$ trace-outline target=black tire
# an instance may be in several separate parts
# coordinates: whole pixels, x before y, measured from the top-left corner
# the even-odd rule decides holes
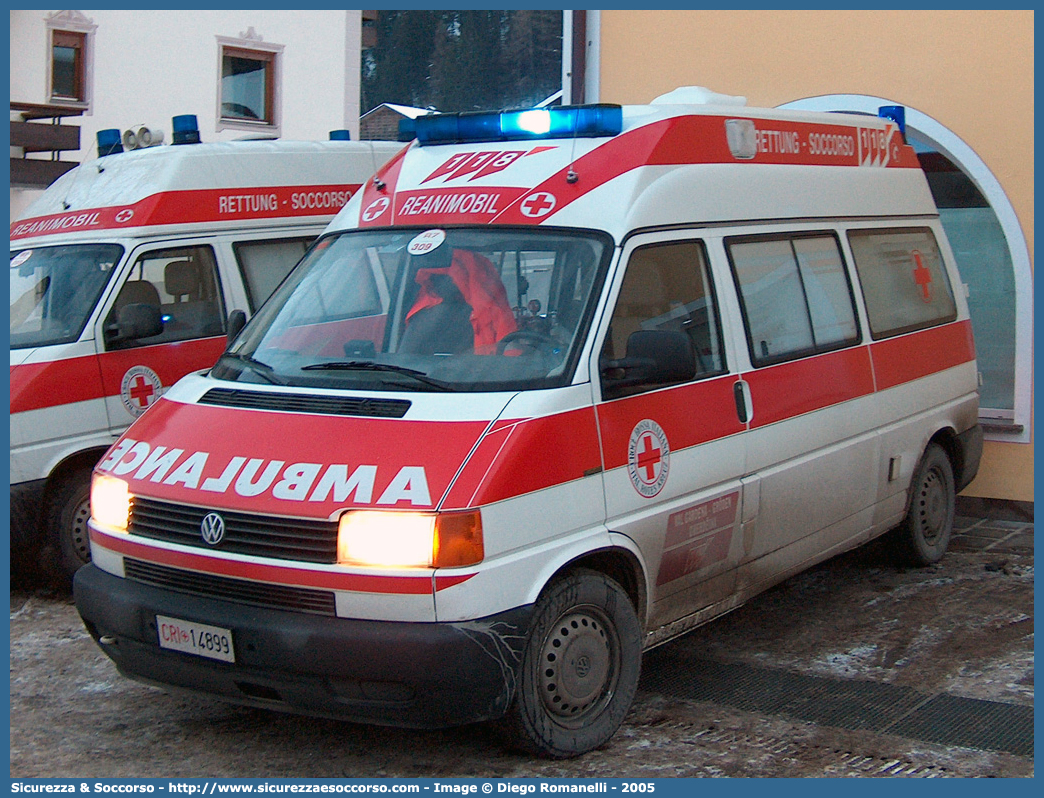
[[[555,759],[574,757],[599,747],[614,735],[629,710],[637,688],[641,656],[641,626],[629,597],[614,580],[593,571],[577,571],[551,584],[537,601],[533,625],[524,650],[518,692],[504,722],[513,744],[528,752]]]
[[[53,575],[62,583],[70,583],[75,572],[91,559],[87,522],[90,517],[90,471],[73,474],[65,478],[57,487],[52,499],[46,533],[55,544],[56,560],[52,566]]]
[[[901,565],[921,567],[939,562],[946,552],[952,532],[956,499],[955,483],[952,466],[946,453],[939,445],[932,443],[927,447],[911,483],[909,508],[905,519],[893,533],[893,551]]]

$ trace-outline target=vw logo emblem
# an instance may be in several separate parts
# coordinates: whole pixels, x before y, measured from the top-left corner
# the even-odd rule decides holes
[[[203,519],[201,523],[201,535],[204,542],[212,546],[218,545],[223,539],[225,531],[225,523],[222,517],[216,513],[209,513]]]

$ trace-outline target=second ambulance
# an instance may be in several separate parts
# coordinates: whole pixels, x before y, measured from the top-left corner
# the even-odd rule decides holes
[[[597,748],[616,732],[636,694],[642,651],[713,619],[816,562],[887,533],[904,561],[926,565],[944,556],[956,495],[975,476],[981,451],[975,356],[965,294],[918,159],[892,119],[749,109],[738,99],[685,88],[640,108],[602,105],[421,117],[414,142],[357,195],[210,372],[182,379],[127,431],[94,471],[91,565],[77,572],[74,600],[92,636],[127,677],[257,706],[383,724],[430,727],[497,719],[517,745],[546,756],[569,757]]]
[[[36,562],[65,580],[89,558],[88,527],[90,472],[102,454],[124,430],[184,374],[211,366],[226,346],[226,318],[234,308],[249,313],[258,308],[362,183],[403,146],[392,142],[245,141],[199,144],[193,116],[187,116],[193,127],[175,132],[175,144],[124,152],[99,144],[100,157],[82,164],[59,179],[10,227],[11,556],[29,566]]]

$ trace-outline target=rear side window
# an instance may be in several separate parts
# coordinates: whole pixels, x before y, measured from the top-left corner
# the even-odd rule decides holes
[[[784,237],[728,238],[726,244],[743,310],[752,363],[761,366],[835,349],[859,342],[859,334],[851,287],[837,240],[832,234]]]
[[[259,308],[302,257],[315,238],[314,236],[286,239],[273,239],[236,243],[233,247],[237,261],[243,277],[251,312],[255,311]]]
[[[929,228],[910,229],[882,229],[849,231],[848,236],[862,288],[873,338],[878,339],[953,321],[958,317],[953,294],[934,235]]]

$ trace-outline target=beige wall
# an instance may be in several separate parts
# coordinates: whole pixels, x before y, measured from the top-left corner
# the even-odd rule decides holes
[[[1034,47],[1032,11],[602,11],[601,16],[600,100],[606,102],[642,104],[680,85],[701,85],[722,93],[746,96],[750,105],[771,107],[806,97],[829,94],[860,94],[883,97],[925,113],[963,139],[980,157],[1001,184],[1015,210],[1033,258],[1034,171]],[[965,494],[1026,501],[1033,501],[1033,444],[988,443],[980,476]]]

